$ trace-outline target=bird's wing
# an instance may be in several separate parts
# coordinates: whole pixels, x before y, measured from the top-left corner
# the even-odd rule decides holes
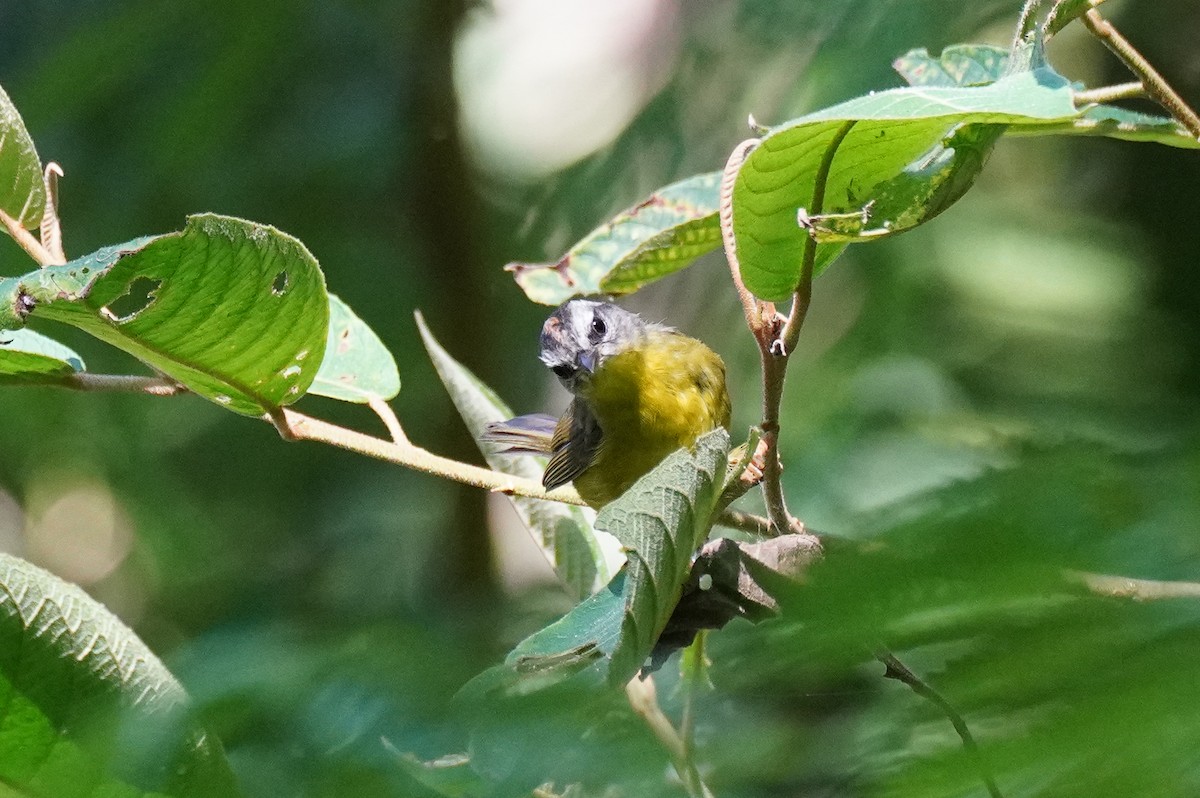
[[[574,480],[590,466],[600,445],[602,436],[600,427],[591,411],[585,403],[576,399],[557,423],[551,442],[551,457],[543,477],[543,487],[553,489]]]
[[[503,445],[502,454],[550,454],[553,450],[553,440],[559,420],[547,414],[531,414],[517,417],[506,421],[489,423],[481,437],[482,441]]]

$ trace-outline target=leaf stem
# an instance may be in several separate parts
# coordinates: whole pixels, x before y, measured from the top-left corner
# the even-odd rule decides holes
[[[687,745],[658,705],[653,679],[649,677],[642,679],[636,676],[626,684],[625,690],[627,698],[633,711],[642,717],[651,731],[667,751],[678,774],[691,798],[713,798],[712,794],[704,782],[689,755]]]
[[[705,670],[708,664],[705,652],[707,630],[702,629],[697,632],[691,645],[682,653],[681,666],[684,670],[683,693],[683,706],[680,724],[680,735],[682,739],[685,757],[689,762],[694,761],[695,705],[696,694],[706,681]]]
[[[1200,139],[1200,117],[1174,90],[1154,68],[1110,22],[1094,8],[1090,8],[1082,17],[1083,24],[1139,78],[1149,96],[1165,108],[1193,137]]]
[[[1074,93],[1074,101],[1078,105],[1101,104],[1126,99],[1143,99],[1149,96],[1143,84],[1139,81],[1125,83],[1088,90],[1079,91]]]
[[[974,761],[991,798],[1003,798],[963,717],[947,699],[912,671],[893,654],[885,649],[881,649],[874,654],[878,660],[885,665],[884,677],[896,680],[908,686],[918,695],[930,701],[946,715],[960,737],[964,748]]]
[[[57,262],[53,255],[17,220],[0,209],[0,221],[15,241],[41,266],[53,265]]]
[[[777,534],[783,534],[792,529],[794,521],[787,508],[781,482],[782,466],[778,450],[781,405],[788,362],[797,342],[811,302],[811,292],[817,245],[815,236],[811,230],[803,251],[800,274],[788,318],[770,342],[759,336],[763,384],[763,419],[761,427],[766,448],[763,465],[763,492],[769,517]],[[810,215],[820,215],[823,210],[827,182],[836,152],[857,121],[851,119],[838,128],[826,149],[815,174],[810,206],[807,210]]]
[[[1181,581],[1165,581],[1133,578],[1076,571],[1067,571],[1063,574],[1068,581],[1086,587],[1088,591],[1097,595],[1143,601],[1183,598],[1200,598],[1200,583]]]
[[[403,444],[410,444],[409,440],[393,410],[384,400],[373,395],[368,401],[368,406],[381,420],[394,443]]]

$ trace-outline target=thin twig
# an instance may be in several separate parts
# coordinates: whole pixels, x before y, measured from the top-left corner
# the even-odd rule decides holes
[[[1200,583],[1180,581],[1165,581],[1142,579],[1077,571],[1066,571],[1063,576],[1070,582],[1082,585],[1089,591],[1099,595],[1136,601],[1147,601],[1180,598],[1200,598]]]
[[[547,491],[539,482],[460,462],[434,454],[423,448],[409,443],[387,441],[308,416],[287,408],[282,408],[272,420],[285,438],[321,442],[381,460],[421,471],[425,473],[504,494],[583,505],[583,501],[574,490],[563,488]]]
[[[41,266],[53,265],[57,261],[54,257],[21,223],[0,209],[0,221],[15,241]]]
[[[156,396],[173,396],[188,392],[184,386],[167,377],[154,377],[134,375],[119,375],[79,372],[62,378],[62,386],[76,390],[91,392],[126,392],[143,393]]]
[[[780,429],[780,413],[788,361],[795,347],[811,301],[811,286],[817,246],[814,235],[810,235],[805,241],[800,273],[788,319],[776,338],[765,345],[760,339],[760,356],[763,379],[763,420],[760,426],[766,447],[764,458],[762,487],[769,518],[778,535],[788,531],[793,525],[782,488],[782,466],[778,450],[778,440]],[[818,216],[823,209],[826,186],[836,152],[855,123],[852,119],[838,128],[826,149],[815,174],[809,212]]]
[[[409,440],[393,410],[385,401],[378,397],[373,396],[368,401],[368,406],[381,420],[388,432],[393,442],[400,444],[410,444]]]
[[[703,781],[694,763],[690,758],[684,741],[658,705],[652,676],[644,679],[636,677],[625,686],[627,698],[633,711],[642,717],[651,731],[667,751],[679,776],[691,798],[713,798],[712,794]]]
[[[1126,83],[1075,92],[1073,101],[1078,105],[1085,105],[1107,103],[1128,99],[1146,99],[1149,95],[1140,80]]]
[[[913,672],[889,651],[882,649],[875,652],[876,658],[885,665],[885,678],[891,678],[906,684],[917,694],[933,703],[947,716],[961,739],[964,748],[975,762],[980,776],[992,798],[1003,798],[986,764],[975,740],[962,716],[947,699]]]
[[[1138,77],[1150,97],[1164,107],[1193,137],[1200,139],[1200,117],[1174,90],[1144,57],[1096,9],[1092,8],[1082,16],[1083,24]]]

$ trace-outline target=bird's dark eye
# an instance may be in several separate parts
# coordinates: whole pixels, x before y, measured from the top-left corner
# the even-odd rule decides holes
[[[566,364],[561,364],[552,367],[551,369],[555,375],[562,379],[568,379],[574,375],[576,369],[571,366]]]
[[[602,336],[607,332],[607,328],[603,320],[597,316],[593,318],[591,325],[591,331],[597,336]]]

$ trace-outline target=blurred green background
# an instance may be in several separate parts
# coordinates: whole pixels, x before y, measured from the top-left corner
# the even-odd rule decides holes
[[[791,509],[819,530],[880,545],[827,562],[782,621],[758,628],[735,624],[712,638],[715,690],[700,706],[699,758],[717,795],[972,795],[982,790],[945,719],[871,666],[867,648],[883,639],[960,704],[1010,795],[1196,795],[1200,790],[1199,608],[1183,601],[1144,606],[1066,597],[1056,576],[1060,566],[1155,578],[1200,578],[1200,492],[1196,402],[1200,392],[1199,161],[1194,152],[1104,140],[1022,140],[1002,142],[977,187],[935,223],[881,244],[855,247],[819,281],[786,399],[783,447]],[[935,0],[564,0],[292,2],[100,0],[0,4],[0,81],[22,113],[43,158],[64,165],[61,206],[68,255],[182,226],[186,214],[210,210],[271,224],[300,238],[319,259],[329,282],[396,354],[404,385],[394,406],[413,440],[461,460],[479,458],[424,356],[411,314],[420,308],[443,344],[523,413],[563,405],[534,356],[543,309],[528,303],[501,268],[506,261],[552,259],[598,223],[668,181],[720,167],[751,113],[766,124],[900,81],[888,64],[905,50],[971,40],[1007,45],[1018,3]],[[0,440],[0,546],[83,585],[136,629],[193,694],[249,795],[421,795],[380,739],[426,759],[463,748],[447,700],[464,681],[568,605],[519,540],[503,505],[479,492],[312,444],[284,444],[269,426],[233,416],[197,398],[159,399],[6,388]],[[626,303],[709,341],[729,363],[739,431],[757,420],[756,356],[720,258],[712,256]],[[1110,3],[1114,20],[1192,104],[1200,103],[1199,6],[1187,0]],[[635,722],[617,712],[609,729],[652,749],[640,758],[603,760],[597,740],[572,750],[633,795],[682,794]],[[1104,48],[1072,26],[1049,49],[1059,71],[1095,86],[1129,79]],[[136,372],[138,364],[65,328],[38,327],[81,351],[93,371]],[[305,400],[309,412],[370,430],[378,424],[362,409]],[[28,271],[22,251],[0,240],[0,274]]]

